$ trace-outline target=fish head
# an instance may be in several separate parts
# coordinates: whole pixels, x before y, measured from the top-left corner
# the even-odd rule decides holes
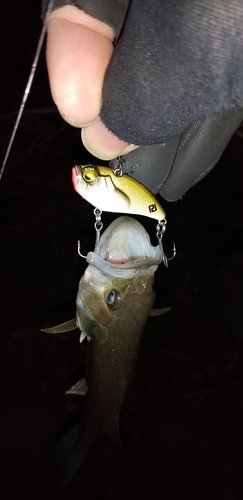
[[[116,336],[125,331],[130,331],[138,328],[141,323],[146,321],[154,300],[153,284],[154,280],[154,273],[162,259],[159,247],[152,247],[148,234],[140,223],[131,217],[120,217],[113,222],[102,235],[98,246],[95,252],[89,252],[87,259],[89,265],[80,281],[76,304],[77,308],[77,323],[81,331],[85,332],[88,337],[97,339],[101,342],[105,342],[110,335]]]

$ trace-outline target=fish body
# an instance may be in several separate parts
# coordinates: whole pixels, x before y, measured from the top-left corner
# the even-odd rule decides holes
[[[158,220],[165,220],[165,212],[153,194],[142,184],[133,178],[126,174],[121,175],[117,175],[108,167],[93,165],[77,165],[72,170],[72,177],[75,190],[86,200],[92,205],[102,211],[106,211],[116,213],[134,214],[146,216]]]
[[[89,252],[87,259],[89,264],[79,284],[76,305],[76,317],[77,325],[82,332],[82,338],[87,335],[88,339],[86,350],[86,377],[87,389],[81,423],[72,428],[59,443],[56,455],[59,461],[63,486],[69,481],[81,464],[91,446],[99,435],[106,432],[119,442],[118,424],[120,411],[129,386],[132,380],[143,331],[154,300],[153,286],[154,273],[162,259],[160,248],[152,246],[148,234],[140,223],[129,217],[120,217],[113,222],[102,235],[98,246],[94,252]]]

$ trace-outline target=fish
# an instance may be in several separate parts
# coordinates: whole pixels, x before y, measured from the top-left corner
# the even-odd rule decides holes
[[[80,341],[87,337],[86,352],[86,369],[85,378],[75,384],[68,393],[85,395],[84,408],[81,420],[64,435],[57,446],[55,455],[60,473],[60,483],[62,487],[70,481],[81,465],[91,447],[100,435],[107,433],[117,445],[121,443],[119,432],[119,416],[133,378],[143,331],[154,302],[154,274],[163,257],[159,245],[155,247],[151,244],[150,237],[142,225],[136,220],[128,216],[122,216],[113,221],[101,236],[99,243],[94,252],[89,252],[87,256],[88,265],[80,281],[76,301],[76,319],[53,328],[44,329],[45,332],[54,334],[79,327],[81,332]],[[166,308],[163,313],[170,309]]]
[[[127,174],[117,175],[108,167],[88,164],[86,165],[76,165],[72,170],[72,179],[75,191],[79,194],[92,205],[102,211],[117,213],[140,215],[152,218],[159,221],[165,219],[165,211],[152,193],[142,184]]]

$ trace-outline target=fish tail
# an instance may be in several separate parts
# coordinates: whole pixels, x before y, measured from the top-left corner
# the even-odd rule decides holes
[[[76,473],[83,462],[85,458],[92,443],[86,443],[86,447],[84,442],[80,443],[80,428],[81,424],[77,423],[70,429],[65,434],[61,439],[55,448],[53,454],[56,465],[58,477],[59,487],[64,488],[70,482]]]
[[[70,482],[82,464],[89,450],[98,437],[102,432],[97,430],[94,426],[90,425],[83,427],[82,423],[79,422],[69,429],[64,435],[58,443],[53,453],[57,471],[59,487],[64,488]],[[112,441],[115,444],[125,453],[121,442],[119,430],[119,418],[117,416],[112,424],[106,432],[107,435]]]

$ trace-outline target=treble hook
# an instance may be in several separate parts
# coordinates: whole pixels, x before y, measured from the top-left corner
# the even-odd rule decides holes
[[[101,219],[102,211],[97,208],[96,207],[93,211],[93,212],[95,216],[95,223],[94,225],[96,233],[95,247],[94,251],[96,251],[98,247],[100,240],[100,234],[102,230],[103,226],[102,220]],[[85,256],[81,253],[80,248],[80,240],[78,240],[78,253],[81,257],[86,259],[87,257],[87,255]]]
[[[172,257],[168,258],[167,256],[167,261],[170,261],[174,259],[176,255],[177,251],[176,253],[176,246],[174,241],[173,244],[173,252]]]
[[[80,248],[80,240],[78,240],[78,253],[80,257],[81,255],[81,257],[86,259],[87,257],[87,255],[85,256],[81,253]]]
[[[163,235],[166,229],[166,225],[167,223],[166,219],[162,219],[164,220],[158,221],[156,228],[156,236],[158,240],[159,245],[162,255],[162,261],[167,269],[168,267],[168,261],[173,260],[176,254],[176,246],[174,241],[173,243],[173,253],[172,257],[168,258],[165,253],[163,248],[163,244],[162,241]]]
[[[173,260],[176,255],[176,246],[174,241],[173,244],[173,252],[172,257],[168,258],[164,252],[162,242],[162,240],[160,240],[159,243],[160,249],[161,247],[162,253],[163,255],[162,260],[166,268],[167,267],[168,269],[168,261],[169,261]]]

